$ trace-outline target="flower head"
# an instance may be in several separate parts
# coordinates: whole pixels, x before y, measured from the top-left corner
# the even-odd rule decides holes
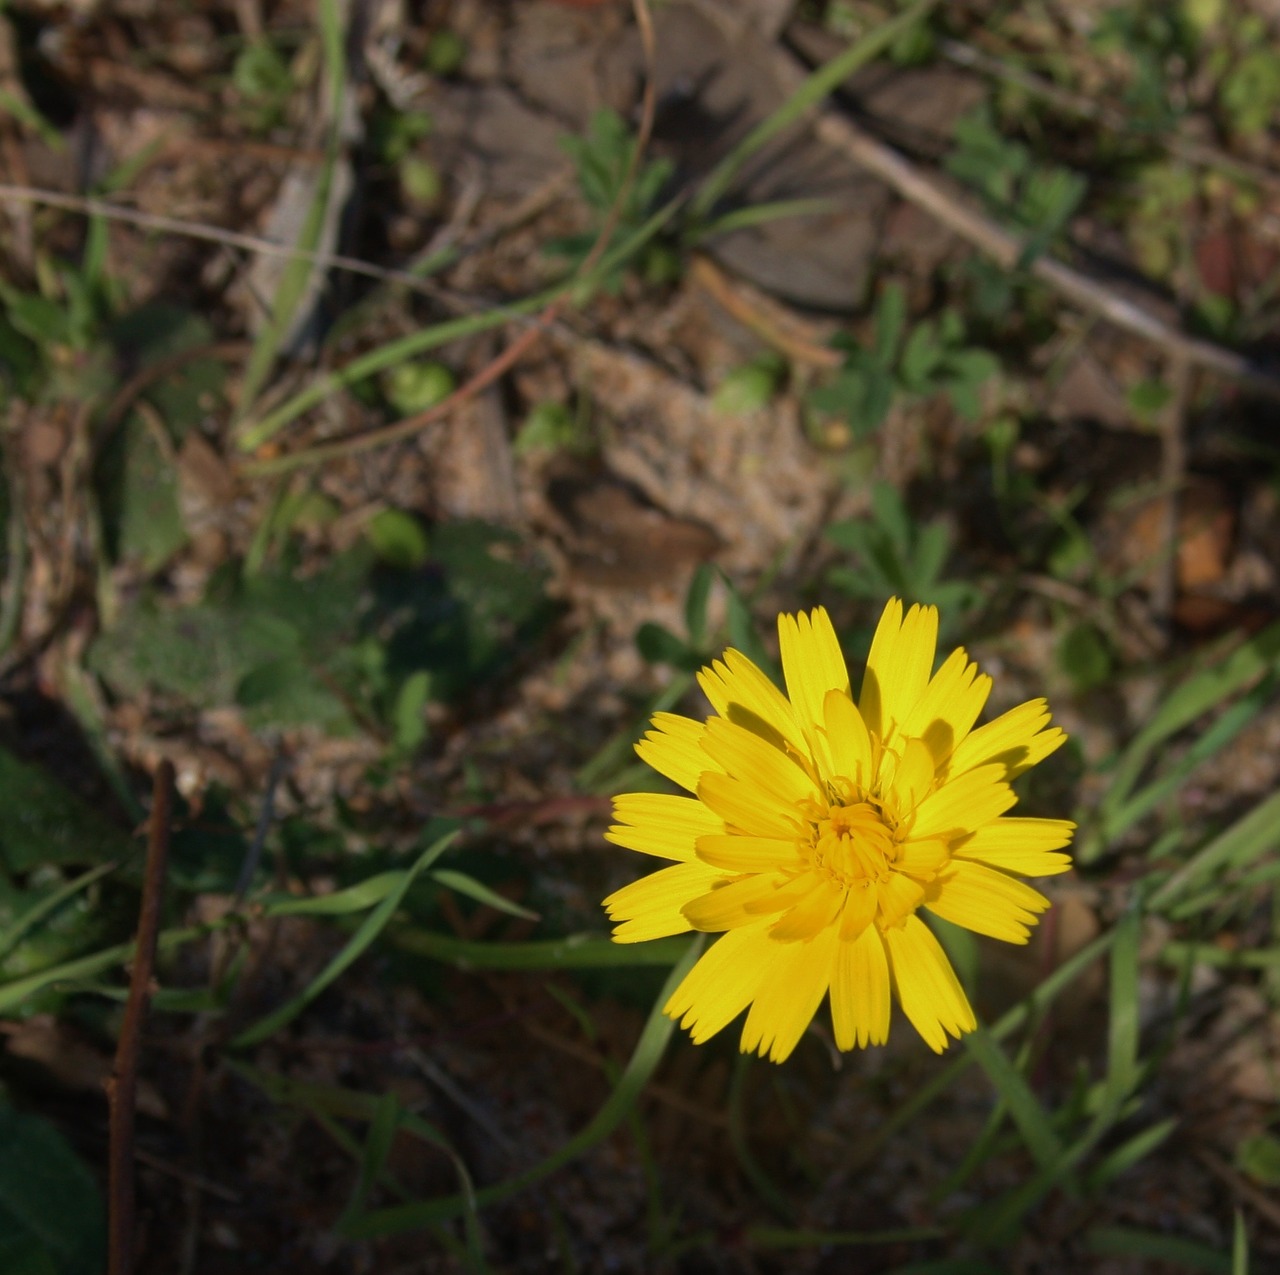
[[[843,1050],[887,1040],[892,990],[912,1024],[936,1052],[976,1024],[965,994],[939,943],[917,913],[922,908],[975,932],[1022,944],[1049,900],[1018,878],[1056,874],[1069,869],[1070,820],[1008,817],[1017,800],[1009,782],[1065,742],[1043,700],[1032,700],[975,729],[992,683],[959,648],[933,674],[938,611],[891,600],[876,630],[857,702],[831,621],[823,608],[777,619],[786,696],[747,658],[732,648],[698,676],[714,713],[705,723],[662,712],[636,750],[644,761],[693,796],[641,793],[618,796],[609,841],[674,863],[606,898],[618,942],[636,942],[693,930],[725,933],[696,964],[664,1007],[700,1044],[749,1008],[740,1048],[781,1061],[791,1053],[828,992],[836,1044]]]

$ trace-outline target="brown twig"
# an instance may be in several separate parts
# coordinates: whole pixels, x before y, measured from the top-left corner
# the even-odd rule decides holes
[[[831,346],[820,344],[811,336],[788,330],[760,305],[744,295],[742,285],[733,280],[708,256],[699,254],[694,257],[689,270],[690,281],[700,286],[731,316],[768,344],[787,356],[793,362],[824,370],[835,370],[843,361],[843,355]]]
[[[169,847],[174,770],[172,764],[164,759],[155,772],[143,892],[128,997],[124,1013],[113,1072],[107,1084],[110,1115],[109,1150],[109,1230],[108,1275],[132,1275],[135,1220],[134,1133],[137,1079],[142,1029],[149,1003],[163,887]]]
[[[244,250],[256,255],[306,261],[326,269],[337,269],[382,281],[401,284],[416,291],[434,295],[435,285],[423,277],[407,271],[380,266],[344,255],[304,249],[253,235],[130,208],[100,199],[77,196],[30,186],[0,183],[0,201],[43,205],[87,216],[98,216],[138,227]]]
[[[1022,238],[969,205],[959,193],[937,177],[929,175],[898,152],[844,116],[828,111],[819,115],[814,128],[820,138],[890,186],[899,195],[928,213],[943,225],[1010,271],[1019,267],[1027,246]],[[1271,397],[1280,398],[1280,377],[1242,354],[1187,334],[1095,279],[1051,256],[1039,255],[1027,266],[1028,273],[1070,302],[1145,340],[1192,365],[1200,366],[1245,383]]]

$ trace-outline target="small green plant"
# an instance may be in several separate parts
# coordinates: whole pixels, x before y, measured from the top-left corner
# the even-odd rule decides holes
[[[561,144],[574,163],[581,195],[597,217],[597,231],[554,239],[546,249],[577,264],[584,260],[595,244],[599,228],[617,205],[616,226],[609,246],[617,246],[640,228],[673,174],[674,164],[668,159],[647,160],[638,165],[629,189],[624,188],[636,148],[636,139],[621,117],[610,109],[601,109],[592,116],[586,137],[562,137]],[[661,241],[650,241],[631,264],[648,284],[669,283],[679,272],[679,262],[670,247]],[[606,290],[616,293],[625,274],[621,267],[606,279]]]
[[[905,293],[896,282],[882,290],[874,315],[874,335],[870,346],[860,345],[844,333],[834,343],[845,352],[845,362],[832,381],[811,391],[806,402],[813,411],[847,420],[858,438],[870,434],[884,421],[897,396],[922,397],[944,393],[963,417],[974,421],[981,413],[981,389],[999,370],[999,362],[993,352],[966,344],[966,327],[959,313],[947,309],[936,319],[923,319],[908,327]]]
[[[288,63],[273,43],[266,39],[257,39],[246,45],[236,58],[231,75],[231,83],[239,98],[242,117],[249,128],[258,133],[267,133],[284,122],[290,101],[296,86]]]
[[[712,400],[712,407],[720,413],[737,414],[759,410],[768,404],[781,389],[787,377],[788,367],[785,357],[774,351],[767,351],[730,371],[715,391]]]
[[[937,604],[943,617],[956,617],[954,623],[966,622],[980,598],[979,589],[966,581],[943,579],[952,548],[950,531],[942,520],[921,523],[913,519],[899,493],[890,484],[879,482],[872,489],[872,506],[867,517],[833,523],[826,529],[826,539],[851,555],[851,561],[830,568],[825,579],[830,586],[860,600],[875,601],[888,596],[901,596],[907,603]]]
[[[1082,203],[1088,187],[1084,176],[1065,167],[1038,161],[1029,148],[1004,136],[995,125],[989,104],[984,103],[956,122],[954,134],[956,144],[945,165],[951,174],[978,192],[991,210],[1027,236],[1020,264],[1024,269],[1060,235]]]
[[[1193,62],[1197,54],[1200,34],[1187,9],[1158,0],[1136,0],[1132,3],[1115,5],[1103,12],[1091,37],[1091,45],[1097,53],[1121,55],[1128,61],[1129,75],[1122,100],[1135,126],[1154,133],[1175,127],[1180,113],[1171,88],[1180,70]]]
[[[1230,45],[1215,47],[1209,62],[1222,72],[1218,87],[1218,103],[1232,131],[1246,135],[1261,134],[1273,124],[1280,106],[1280,57],[1264,19],[1258,14],[1240,14],[1236,22]]]
[[[588,455],[595,450],[596,444],[591,432],[586,400],[582,398],[576,408],[562,402],[548,400],[533,404],[515,439],[513,449],[516,455],[521,456],[539,453],[567,453],[575,455]]]

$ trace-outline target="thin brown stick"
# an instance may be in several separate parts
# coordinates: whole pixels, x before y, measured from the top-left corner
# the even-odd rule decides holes
[[[146,212],[99,199],[79,196],[28,186],[0,183],[0,202],[8,201],[52,207],[86,216],[97,216],[165,234],[172,234],[251,252],[256,255],[306,261],[327,269],[337,269],[385,282],[398,283],[420,292],[435,294],[435,285],[425,278],[407,271],[378,266],[349,256],[305,249],[255,236],[214,226]]]
[[[966,203],[960,194],[845,117],[829,111],[819,115],[814,128],[820,138],[890,186],[897,194],[926,211],[945,227],[1010,271],[1018,267],[1026,248],[1023,239]],[[1242,354],[1191,336],[1114,291],[1104,283],[1046,254],[1033,259],[1027,271],[1068,301],[1145,340],[1192,365],[1203,367],[1244,383],[1269,396],[1280,398],[1280,377]]]
[[[112,1076],[107,1083],[109,1106],[109,1222],[108,1275],[133,1275],[135,1215],[134,1138],[137,1079],[142,1029],[149,1003],[163,887],[169,847],[174,770],[170,761],[162,760],[155,773],[144,884],[130,984]]]

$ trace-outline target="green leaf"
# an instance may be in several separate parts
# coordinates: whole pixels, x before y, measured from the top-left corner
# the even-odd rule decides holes
[[[82,891],[116,869],[117,863],[109,862],[94,868],[40,897],[5,926],[0,927],[0,963],[5,960],[26,934]]]
[[[539,914],[517,904],[465,873],[451,869],[441,869],[431,872],[431,877],[445,887],[467,896],[485,905],[513,916],[534,921],[541,919]]]
[[[103,815],[44,772],[17,759],[12,753],[0,746],[0,809],[6,813],[0,823],[0,867],[17,876],[42,866],[96,864],[129,857],[134,843]]]
[[[1242,1172],[1263,1186],[1273,1188],[1280,1187],[1280,1138],[1268,1133],[1260,1133],[1244,1138],[1237,1148],[1236,1163]]]
[[[173,459],[172,445],[158,416],[150,422],[137,412],[130,415],[104,452],[98,471],[104,529],[110,554],[115,561],[133,561],[147,574],[160,569],[188,541],[180,505],[177,469]]]
[[[104,1212],[94,1177],[74,1153],[60,1133],[45,1121],[0,1101],[0,1253],[5,1275],[16,1275],[20,1271],[52,1271],[59,1275],[99,1275],[105,1238]]]
[[[648,663],[658,665],[667,664],[677,668],[689,671],[698,669],[703,663],[702,657],[668,629],[654,622],[646,622],[640,626],[635,635],[636,646],[642,656]]]
[[[414,515],[395,509],[384,509],[372,518],[366,528],[366,535],[380,559],[394,567],[405,570],[416,570],[424,565],[429,555],[429,543],[426,531]]]
[[[433,691],[433,678],[428,670],[419,670],[410,674],[401,685],[396,697],[392,718],[396,749],[403,754],[409,754],[424,741],[429,731],[424,711]]]
[[[1110,674],[1112,667],[1112,656],[1105,639],[1096,627],[1085,621],[1071,626],[1058,642],[1056,654],[1061,667],[1081,692],[1100,685]]]

